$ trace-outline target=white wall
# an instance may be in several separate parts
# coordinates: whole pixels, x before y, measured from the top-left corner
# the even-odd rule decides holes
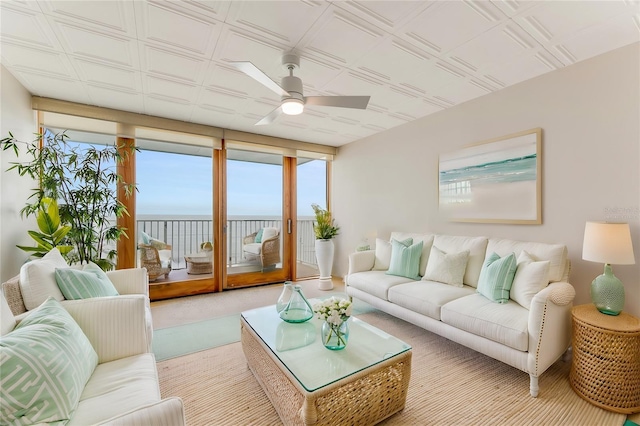
[[[419,231],[466,235],[483,235],[529,241],[560,242],[567,245],[572,266],[571,282],[577,290],[576,304],[590,303],[589,288],[593,278],[602,273],[603,265],[581,260],[582,244],[585,222],[591,220],[625,221],[630,223],[637,265],[614,265],[614,272],[624,283],[626,291],[625,310],[640,317],[640,44],[637,43],[536,78],[407,124],[341,147],[333,166],[332,206],[336,222],[341,228],[341,234],[337,237],[334,275],[341,276],[347,273],[348,256],[365,236],[374,244],[376,235],[387,239],[391,231]],[[438,212],[438,155],[474,143],[538,127],[543,129],[543,188],[542,193],[543,225],[528,225],[454,223],[446,221]],[[623,212],[624,219],[616,216],[615,212]]]
[[[21,265],[29,257],[26,253],[16,248],[16,244],[27,245],[32,245],[33,241],[27,234],[27,230],[38,229],[34,218],[24,219],[20,217],[20,212],[36,184],[27,177],[21,177],[14,171],[5,171],[10,167],[10,163],[18,160],[12,151],[0,151],[0,277],[1,283],[18,274]],[[27,142],[33,141],[37,132],[37,125],[36,114],[31,108],[31,94],[0,64],[0,138],[6,138],[10,131],[19,140]]]

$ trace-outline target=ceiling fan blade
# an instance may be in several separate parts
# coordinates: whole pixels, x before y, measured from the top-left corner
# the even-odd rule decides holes
[[[229,62],[230,65],[242,72],[246,74],[257,81],[280,96],[291,96],[288,92],[283,89],[275,82],[271,79],[263,72],[253,64],[247,61],[238,61],[236,62]]]
[[[254,124],[257,125],[266,125],[270,124],[276,120],[282,113],[282,109],[280,106],[278,107],[272,111],[266,116],[256,123]]]
[[[366,109],[371,96],[309,96],[305,98],[305,104],[309,105],[326,106],[362,109]]]

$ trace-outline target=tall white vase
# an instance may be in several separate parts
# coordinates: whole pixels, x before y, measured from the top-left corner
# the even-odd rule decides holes
[[[329,239],[322,240],[318,239],[315,242],[315,250],[320,276],[320,281],[318,287],[321,290],[331,290],[333,287],[331,276],[334,254],[334,245],[333,240]]]

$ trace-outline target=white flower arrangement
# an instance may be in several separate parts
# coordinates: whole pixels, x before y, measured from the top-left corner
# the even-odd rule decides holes
[[[332,295],[332,297],[317,303],[314,305],[313,310],[319,319],[323,320],[336,327],[338,327],[345,321],[347,321],[352,314],[352,303],[349,299],[338,298]]]

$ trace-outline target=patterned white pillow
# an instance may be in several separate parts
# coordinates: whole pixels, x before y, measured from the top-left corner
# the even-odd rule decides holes
[[[67,268],[68,265],[57,248],[54,248],[41,258],[30,261],[21,266],[20,273],[19,284],[26,309],[31,310],[37,308],[50,296],[61,302],[65,299],[56,282],[55,273],[55,268]]]
[[[38,308],[25,317],[12,332],[0,337],[0,358],[2,362],[2,385],[0,389],[0,424],[28,424],[66,422],[72,415],[76,408],[83,390],[98,363],[98,356],[87,338],[71,316],[55,299],[49,298]]]
[[[463,287],[463,280],[469,255],[469,250],[457,253],[446,253],[438,248],[437,246],[433,245],[430,252],[429,259],[423,280],[435,281],[459,287]]]
[[[518,257],[517,262],[517,267],[510,293],[510,298],[524,307],[529,309],[533,298],[536,294],[547,286],[549,282],[550,266],[550,261],[539,261],[526,251],[523,250]]]

